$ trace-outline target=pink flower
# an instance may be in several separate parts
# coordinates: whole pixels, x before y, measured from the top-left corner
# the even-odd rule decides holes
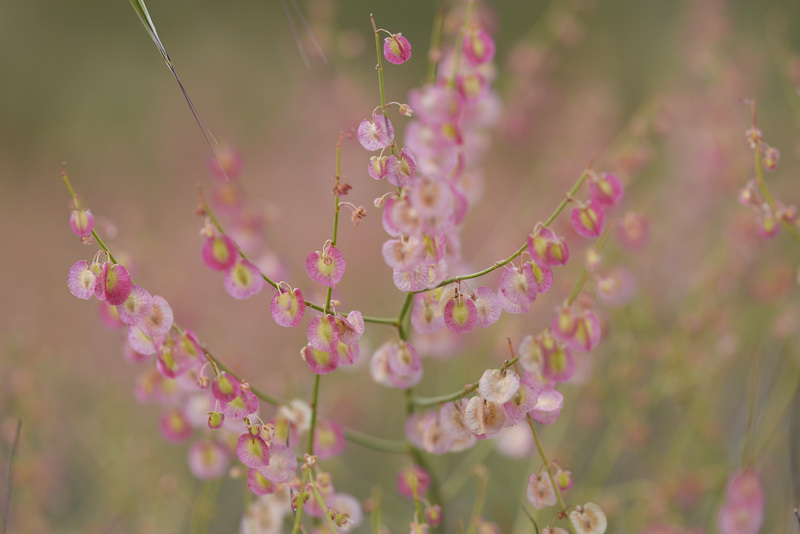
[[[201,255],[203,260],[208,267],[214,270],[223,271],[229,268],[236,262],[237,256],[237,252],[236,247],[232,240],[226,235],[215,235],[206,238],[201,249]]]
[[[475,66],[490,62],[494,58],[495,52],[495,44],[490,35],[482,29],[478,29],[466,33],[464,37],[463,46],[464,56],[471,65]]]
[[[265,495],[274,493],[278,489],[278,485],[270,480],[260,473],[258,469],[251,468],[248,472],[247,483],[248,488],[256,495]]]
[[[476,307],[477,317],[476,325],[480,327],[487,328],[499,320],[502,312],[502,306],[498,297],[493,289],[486,287],[478,287],[472,293],[470,297]]]
[[[226,473],[229,463],[229,455],[225,447],[216,441],[206,440],[201,440],[193,443],[188,452],[187,458],[190,471],[197,478],[201,480],[209,480],[218,478],[222,476]]]
[[[94,227],[94,218],[90,210],[86,209],[81,210],[76,210],[71,213],[69,221],[70,227],[74,234],[79,237],[87,237],[91,235]]]
[[[239,420],[258,411],[259,405],[257,397],[248,389],[240,389],[240,393],[235,397],[229,401],[222,403],[222,411],[224,415],[232,419]]]
[[[293,291],[281,286],[271,301],[270,309],[272,317],[277,324],[284,327],[297,327],[302,320],[306,306],[302,293],[299,288],[293,290]]]
[[[387,156],[371,156],[370,160],[368,164],[368,173],[372,178],[376,180],[380,180],[386,176],[386,166],[388,158]]]
[[[571,212],[571,220],[574,230],[581,236],[592,239],[599,237],[603,230],[605,219],[605,213],[600,203],[594,200],[590,200],[589,202],[583,205],[575,207]]]
[[[71,267],[68,274],[68,288],[73,295],[83,300],[87,300],[96,293],[97,281],[97,277],[90,267],[88,261],[84,260],[80,260]]]
[[[345,444],[345,440],[341,426],[337,423],[333,421],[320,421],[317,426],[314,437],[314,452],[321,460],[334,457],[340,455],[344,450]]]
[[[322,351],[315,348],[310,345],[306,345],[301,351],[301,356],[313,372],[319,375],[327,374],[335,370],[339,364],[339,358],[337,349],[330,351]]]
[[[192,429],[183,413],[180,409],[174,408],[162,413],[160,420],[160,429],[162,434],[166,440],[172,443],[179,443],[188,439],[192,433]]]
[[[646,244],[649,233],[649,229],[647,221],[642,215],[631,212],[625,215],[617,225],[617,236],[621,244],[628,249],[640,249]]]
[[[592,180],[589,187],[591,198],[604,207],[612,207],[619,203],[623,195],[623,187],[621,182],[618,177],[610,173],[603,173],[596,178]]]
[[[537,422],[544,425],[548,425],[556,422],[560,414],[560,411],[563,405],[563,395],[554,389],[546,389],[539,394],[536,404],[530,413],[532,419]]]
[[[310,346],[322,352],[332,352],[336,350],[338,345],[338,330],[333,315],[326,315],[324,316],[316,316],[311,320],[307,329],[307,336]]]
[[[373,355],[370,365],[371,376],[376,382],[386,386],[406,389],[418,383],[422,377],[423,370],[421,357],[414,347],[408,342],[398,339],[393,339],[383,344]]]
[[[106,302],[111,305],[116,306],[121,304],[127,299],[130,294],[133,284],[126,268],[120,264],[113,264],[110,262],[104,262],[100,268],[100,272],[97,275],[98,282],[95,291],[95,295],[101,300]]]
[[[415,495],[422,496],[427,492],[430,485],[430,476],[423,468],[417,465],[413,465],[398,472],[397,479],[397,488],[401,495],[413,499]]]
[[[306,259],[306,269],[309,276],[315,281],[323,285],[334,288],[336,284],[340,282],[345,271],[346,263],[344,255],[335,247],[327,243],[321,252],[316,251],[309,254]]]
[[[401,64],[407,61],[411,56],[411,46],[407,39],[398,33],[384,39],[384,56],[390,63],[397,64]]]
[[[398,187],[407,187],[411,185],[416,175],[417,164],[413,154],[408,148],[403,148],[399,156],[389,156],[386,161],[385,168],[385,176],[388,182]]]
[[[236,448],[236,453],[238,458],[246,467],[256,468],[263,467],[269,464],[270,460],[268,445],[261,435],[260,427],[255,426],[250,428],[239,436]]]
[[[264,281],[261,272],[249,261],[239,258],[225,272],[224,286],[227,292],[233,297],[241,300],[246,299],[260,292],[263,287]]]
[[[240,394],[241,390],[240,382],[230,375],[223,371],[211,384],[211,391],[215,399],[223,403],[230,402]]]
[[[507,265],[502,273],[500,283],[499,293],[511,302],[515,304],[523,306],[528,305],[535,300],[538,290],[538,283],[532,268],[532,264],[529,262],[520,267],[512,265]]]
[[[137,285],[133,285],[129,296],[121,305],[117,306],[117,312],[121,321],[128,326],[136,326],[143,322],[151,313],[153,305],[153,297],[143,288]]]
[[[534,508],[539,509],[555,505],[557,501],[556,495],[549,476],[547,473],[534,473],[530,475],[526,493],[528,500]]]
[[[542,227],[535,233],[528,236],[528,251],[531,257],[537,264],[546,266],[561,265],[566,264],[569,259],[569,250],[564,238],[556,236],[554,232],[548,228]]]
[[[476,304],[470,299],[460,294],[449,300],[445,306],[443,317],[446,325],[452,331],[456,333],[469,333],[478,321]]]
[[[261,467],[257,467],[258,472],[270,481],[277,483],[286,483],[293,477],[297,468],[297,459],[292,449],[283,444],[275,442],[269,446],[269,460],[267,465]]]
[[[357,137],[362,146],[369,151],[376,151],[388,147],[394,139],[394,129],[392,123],[386,116],[373,113],[371,121],[364,119],[360,124],[357,130]]]

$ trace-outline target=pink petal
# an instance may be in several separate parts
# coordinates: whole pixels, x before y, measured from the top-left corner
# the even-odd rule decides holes
[[[401,64],[407,61],[411,56],[411,46],[407,39],[398,33],[384,39],[384,55],[387,60],[388,61],[394,64]]]
[[[68,288],[73,295],[84,300],[88,300],[95,292],[97,285],[97,278],[94,272],[90,269],[89,264],[86,260],[80,260],[71,267],[68,274]]]
[[[245,466],[253,468],[263,467],[269,464],[270,458],[266,441],[259,435],[254,436],[251,432],[247,431],[239,437],[236,448],[236,453],[238,458]]]
[[[246,299],[260,292],[263,287],[264,281],[260,271],[249,261],[242,259],[238,259],[234,264],[225,271],[224,286],[227,292],[233,297],[241,300]]]
[[[201,480],[210,480],[218,478],[224,475],[227,471],[230,461],[229,453],[221,444],[210,440],[201,440],[193,443],[188,452],[187,458],[190,470],[195,477]]]
[[[309,276],[315,281],[323,285],[333,288],[341,281],[346,267],[346,262],[343,254],[335,246],[330,246],[322,252],[317,251],[309,254],[306,259],[306,269]]]
[[[201,255],[203,260],[208,267],[214,270],[223,271],[229,268],[236,262],[237,256],[237,252],[236,247],[232,240],[226,235],[214,235],[205,239],[201,251]]]
[[[301,292],[299,288],[295,289],[291,292],[285,288],[281,287],[272,299],[270,307],[271,315],[277,324],[284,327],[297,327],[302,320],[306,306]]]

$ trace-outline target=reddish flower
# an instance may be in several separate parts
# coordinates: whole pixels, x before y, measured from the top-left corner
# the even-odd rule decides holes
[[[232,240],[226,235],[214,235],[206,238],[201,249],[201,255],[203,260],[208,267],[214,270],[221,271],[227,270],[236,262],[237,256],[237,252],[236,247]]]
[[[394,64],[401,64],[407,61],[411,56],[411,46],[408,40],[399,33],[398,33],[384,39],[384,55],[387,60],[388,61]]]
[[[592,239],[599,237],[603,230],[605,219],[605,214],[601,204],[595,200],[591,200],[587,203],[576,207],[571,211],[571,220],[574,230],[581,236]]]
[[[605,207],[612,207],[619,203],[623,195],[623,187],[621,182],[618,177],[610,173],[603,173],[591,181],[589,188],[591,198],[596,202]]]
[[[495,43],[489,34],[485,31],[481,29],[475,29],[464,34],[463,47],[464,56],[471,65],[475,66],[490,62],[494,58],[495,52]]]

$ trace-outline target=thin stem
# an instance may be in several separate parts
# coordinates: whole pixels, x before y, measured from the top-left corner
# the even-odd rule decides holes
[[[338,192],[338,186],[334,193],[335,206],[332,245],[336,247],[338,234],[338,227],[340,207]],[[336,171],[335,176],[336,182],[336,186],[340,185],[341,171],[341,163],[342,143],[345,135],[341,132],[336,147]]]
[[[311,421],[309,431],[309,436],[307,449],[309,454],[313,454],[313,450],[315,430],[317,419],[317,408],[319,388],[320,378],[321,375],[315,374],[314,385],[311,407],[312,411],[311,416]]]
[[[18,419],[13,442],[9,457],[9,462],[3,511],[2,534],[6,534],[12,488],[12,484],[13,464],[20,439],[22,423],[22,419]]]
[[[478,525],[478,521],[482,514],[483,508],[485,503],[486,491],[488,483],[488,474],[483,466],[476,466],[475,473],[477,480],[476,496],[473,505],[473,509],[471,519],[466,534],[473,534],[477,531]]]
[[[399,323],[397,318],[386,318],[378,317],[362,316],[362,318],[365,323],[380,324],[397,327]]]
[[[384,83],[383,76],[382,62],[380,42],[379,32],[376,25],[372,13],[370,17],[374,32],[376,45],[377,65],[379,84],[381,107],[384,117],[386,114],[386,104]]]
[[[429,84],[435,82],[440,59],[442,54],[441,47],[441,39],[443,31],[445,12],[445,8],[442,6],[437,9],[434,19],[431,37],[431,43],[429,51],[427,81]]]
[[[432,288],[416,291],[412,293],[422,293],[464,280],[472,279],[480,277],[492,272],[509,263],[522,254],[527,249],[527,241],[508,257],[480,271],[471,274],[458,276],[447,279]],[[548,227],[558,217],[572,197],[576,195],[578,191],[590,174],[594,156],[592,154],[589,164],[575,183],[548,218],[541,226]]]
[[[583,287],[588,279],[590,273],[588,268],[584,266],[574,286],[567,299],[567,304],[569,305],[573,304],[583,288]],[[612,229],[608,225],[599,238],[594,246],[594,250],[598,251],[602,249],[607,241]]]
[[[427,407],[434,406],[448,402],[454,401],[476,390],[479,385],[479,381],[464,387],[462,390],[448,394],[434,397],[417,397],[412,399],[413,405],[417,407]],[[516,357],[506,362],[500,369],[504,370],[510,367],[516,363],[519,357]]]
[[[312,479],[311,481],[312,489],[317,500],[320,505],[327,520],[332,533],[338,532],[332,518],[331,517],[328,512],[329,510],[324,501],[323,497],[322,497]]]
[[[396,324],[398,328],[400,338],[404,340],[408,340],[408,330],[404,323],[405,318],[411,308],[414,293],[406,293],[399,313],[396,319]]]
[[[250,390],[256,397],[274,406],[278,406],[286,404],[285,402],[262,391],[250,385]],[[207,357],[212,360],[217,367],[231,375],[238,378],[241,375],[239,375],[233,371],[225,364],[208,351],[204,346],[203,350]]]
[[[752,466],[753,462],[752,445],[756,407],[758,399],[759,388],[762,366],[764,355],[761,351],[755,362],[756,369],[755,373],[749,374],[749,390],[748,411],[744,445],[742,455],[742,465],[746,467]]]
[[[776,203],[765,181],[762,165],[761,156],[761,140],[759,136],[754,143],[754,161],[757,180],[761,193],[764,197],[773,213],[777,211]],[[794,224],[781,218],[781,223],[793,239],[800,245],[800,232]],[[750,102],[752,114],[753,128],[757,130],[756,111],[756,104],[754,100]]]
[[[424,516],[422,508],[422,504],[419,496],[418,489],[418,484],[414,483],[412,486],[412,493],[415,505],[416,513],[416,518],[415,522],[420,522],[424,521]]]
[[[451,74],[448,80],[448,87],[453,88],[455,87],[455,83],[461,59],[463,39],[469,25],[471,17],[474,11],[476,2],[475,0],[468,1],[468,4],[464,22],[457,36],[454,51],[453,64]]]
[[[212,211],[206,200],[202,189],[199,189],[199,193],[205,214],[216,228],[221,234],[227,235],[221,224]],[[326,308],[320,305],[314,303],[308,300],[303,300],[306,306],[322,313],[326,313]],[[275,288],[278,289],[278,284],[265,274],[259,270],[262,279]],[[235,241],[233,241],[234,244],[240,257],[246,261],[250,261],[247,255]],[[103,246],[97,237],[99,245]]]
[[[379,33],[372,14],[369,14],[375,35],[377,62],[377,66],[382,116],[388,131],[388,118],[386,112],[387,111],[383,73],[380,40]],[[390,150],[392,155],[396,154],[395,144],[391,143]]]
[[[559,488],[555,479],[552,474],[549,463],[540,440],[538,436],[530,414],[527,414],[526,418],[528,422],[538,450],[541,459],[549,477],[562,513],[566,513],[567,509]],[[568,522],[570,530],[574,532],[571,522]]]
[[[303,507],[306,499],[299,499],[298,506],[295,515],[295,521],[291,533],[294,534],[299,534],[301,526],[301,521],[303,513]],[[308,478],[308,471],[304,471],[301,484],[302,491],[305,491],[305,486],[307,482]]]
[[[343,431],[345,438],[349,441],[366,447],[378,451],[389,453],[409,453],[409,445],[405,442],[390,440],[374,437],[352,429],[345,428]]]

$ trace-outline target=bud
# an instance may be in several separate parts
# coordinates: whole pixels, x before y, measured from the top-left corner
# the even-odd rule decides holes
[[[91,212],[87,209],[72,211],[69,222],[72,232],[79,237],[87,237],[91,235],[94,227],[94,218]]]
[[[222,427],[225,419],[225,415],[220,412],[212,411],[214,412],[209,412],[208,423],[208,427],[213,430]]]

